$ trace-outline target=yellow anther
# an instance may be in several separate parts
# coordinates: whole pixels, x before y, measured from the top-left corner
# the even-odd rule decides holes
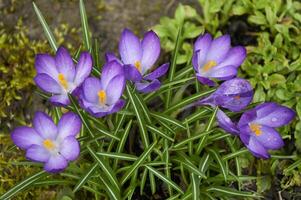
[[[43,141],[43,146],[48,150],[52,150],[55,146],[55,145],[52,140],[48,139],[47,139]]]
[[[203,71],[207,72],[208,71],[212,68],[216,66],[218,64],[214,61],[211,61],[211,60],[207,62],[203,67]]]
[[[140,73],[142,69],[141,68],[141,62],[140,61],[136,61],[134,65],[135,65],[135,66],[138,70]]]
[[[238,94],[237,96],[234,96],[234,99],[239,100],[241,98]]]
[[[98,99],[100,104],[103,105],[106,103],[106,92],[104,90],[100,90],[98,93]]]
[[[68,88],[68,83],[63,74],[61,72],[58,76],[58,79],[61,86],[66,89]]]
[[[260,125],[253,123],[251,125],[250,123],[250,128],[253,133],[257,135],[255,136],[258,136],[262,134],[261,125]]]

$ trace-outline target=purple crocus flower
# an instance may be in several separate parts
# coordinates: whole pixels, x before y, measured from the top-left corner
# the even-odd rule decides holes
[[[90,77],[85,80],[82,86],[82,90],[80,94],[80,102],[83,108],[84,108],[91,114],[96,117],[101,117],[118,111],[125,105],[125,101],[120,98],[124,90],[126,82],[125,80],[123,66],[119,63],[114,60],[105,64],[102,70],[102,75],[100,79],[94,77]]]
[[[122,33],[119,44],[119,49],[121,60],[117,59],[114,54],[110,53],[106,53],[106,58],[107,62],[112,60],[116,60],[124,65],[125,73],[127,79],[135,82],[136,89],[141,92],[146,93],[154,91],[160,88],[161,83],[158,78],[166,74],[169,67],[168,63],[164,64],[152,72],[147,74],[147,73],[153,66],[157,60],[160,54],[160,41],[158,37],[155,32],[151,31],[147,32],[141,42],[135,34],[126,28]]]
[[[238,123],[236,124],[223,112],[220,109],[217,114],[217,119],[220,127],[228,132],[239,136],[241,140],[244,144],[254,156],[266,159],[270,157],[268,150],[276,150],[281,148],[284,144],[280,134],[274,128],[280,127],[287,124],[295,117],[295,112],[291,109],[271,102],[259,105],[252,109],[245,112],[241,117]]]
[[[253,92],[251,84],[246,80],[244,79],[239,78],[236,78],[223,82],[216,91],[206,98],[201,100],[195,104],[198,105],[209,105],[214,107],[217,106],[225,108],[235,112],[241,111],[243,109],[252,101],[253,96]]]
[[[33,127],[22,126],[15,129],[11,132],[11,137],[14,143],[20,148],[26,151],[26,158],[33,161],[38,162],[44,163],[44,170],[52,173],[56,173],[64,170],[67,166],[69,161],[75,161],[79,155],[80,151],[80,146],[78,142],[75,137],[80,130],[81,126],[81,120],[75,113],[69,112],[63,115],[56,126],[51,118],[46,114],[42,112],[36,112],[33,121]]]
[[[207,33],[198,37],[194,45],[194,52],[193,56],[192,61],[193,66],[196,72],[197,79],[202,83],[214,87],[215,83],[212,79],[214,78],[220,80],[229,80],[237,75],[237,69],[243,62],[246,57],[246,51],[244,47],[240,46],[231,47],[231,41],[229,35],[223,35],[213,40],[210,34]]]
[[[43,91],[51,93],[52,95],[49,100],[55,105],[61,106],[65,106],[70,104],[68,93],[74,93],[77,88],[82,84],[86,77],[88,77],[91,71],[92,67],[92,59],[91,55],[87,52],[81,53],[79,60],[75,68],[75,66],[71,57],[68,51],[65,48],[61,47],[57,50],[55,57],[53,57],[47,54],[38,54],[35,59],[35,66],[37,71],[37,75],[34,79],[37,86],[41,88]]]

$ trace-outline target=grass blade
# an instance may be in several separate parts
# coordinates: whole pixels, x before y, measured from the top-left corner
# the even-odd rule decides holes
[[[193,173],[191,173],[192,187],[192,199],[195,200],[199,200],[200,190],[200,186],[199,188],[200,181],[197,176],[198,175],[196,175]]]
[[[228,195],[232,197],[235,196],[246,197],[257,198],[261,198],[263,197],[257,194],[258,193],[254,193],[248,192],[240,191],[230,188],[219,186],[213,186],[215,187],[211,187],[206,190],[209,192],[220,193],[224,195]]]
[[[217,89],[210,89],[202,93],[198,93],[190,96],[191,97],[184,98],[186,99],[181,100],[181,102],[170,107],[163,112],[165,114],[167,114],[171,112],[175,111],[180,108],[183,108],[193,102],[200,99],[201,98],[208,95],[216,90]]]
[[[136,102],[135,103],[134,97],[132,93],[131,89],[129,85],[126,85],[126,90],[130,101],[132,105],[138,121],[138,123],[140,130],[142,138],[143,143],[146,149],[149,145],[149,141],[146,128],[144,119],[142,115],[140,114],[139,109]]]
[[[102,157],[98,156],[90,146],[87,147],[87,148],[92,157],[96,160],[98,164],[106,175],[114,187],[119,191],[120,191],[119,183],[116,177],[113,172],[113,171],[107,164],[103,159]]]
[[[133,155],[122,153],[105,152],[97,152],[96,154],[100,156],[108,157],[111,158],[124,160],[131,161],[135,161],[139,158]]]
[[[126,181],[126,180],[130,178],[130,177],[133,173],[147,158],[150,154],[154,148],[156,144],[156,142],[155,142],[147,148],[140,156],[132,165],[126,172],[123,176],[121,180],[121,184],[123,185]]]
[[[146,126],[150,131],[163,137],[172,142],[174,142],[174,139],[169,136],[160,130],[159,129],[159,128],[149,125],[146,125]]]
[[[36,4],[33,1],[33,7],[36,14],[42,26],[48,41],[50,44],[50,45],[54,51],[55,53],[57,50],[57,43],[52,32],[51,31],[46,21]]]
[[[227,179],[228,171],[224,162],[218,152],[212,149],[210,149],[208,150],[212,157],[214,157],[220,167],[222,173],[225,181],[227,181]]]
[[[208,136],[208,135],[205,136],[200,139],[200,140],[196,149],[196,153],[198,156],[201,152],[207,140]],[[209,131],[213,125],[213,124],[215,120],[216,115],[218,110],[218,107],[216,107],[210,118],[206,128],[205,131]]]
[[[98,165],[96,162],[84,175],[84,176],[81,177],[79,181],[75,186],[73,190],[73,194],[74,193],[80,189],[88,180],[95,171]]]
[[[21,182],[16,185],[5,193],[0,197],[1,200],[5,200],[9,199],[15,195],[19,192],[23,191],[26,188],[31,185],[36,181],[48,175],[46,171],[41,171],[27,178]]]
[[[177,120],[162,114],[152,112],[151,115],[151,116],[155,118],[159,121],[161,120],[167,123],[177,126],[177,127],[182,129],[186,129],[186,128],[181,122]]]
[[[146,166],[146,168],[150,171],[156,176],[160,179],[165,183],[168,185],[169,185],[179,192],[183,194],[184,194],[184,193],[180,187],[170,179],[165,176],[163,176],[165,175],[155,169],[149,166]]]
[[[171,65],[169,71],[169,75],[168,77],[169,81],[172,81],[174,78],[176,67],[176,63],[179,50],[181,42],[181,38],[183,26],[184,22],[182,22],[179,27],[178,29],[177,38],[175,43],[175,47],[172,58]],[[168,108],[170,103],[171,97],[171,90],[168,90],[167,96],[165,104],[165,108]]]
[[[86,49],[86,50],[90,51],[91,49],[91,41],[90,32],[89,32],[87,16],[83,0],[81,0],[79,1],[79,5],[80,11],[81,21],[83,36],[84,45]]]

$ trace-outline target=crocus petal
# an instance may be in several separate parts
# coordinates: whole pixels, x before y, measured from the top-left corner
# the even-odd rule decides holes
[[[75,67],[72,59],[69,53],[64,47],[60,47],[57,51],[55,58],[56,66],[57,66],[57,70],[64,75],[64,76],[69,82],[73,82],[75,74]]]
[[[79,155],[80,151],[80,147],[79,142],[72,136],[68,136],[70,137],[66,137],[61,144],[61,147],[60,152],[62,156],[69,161],[73,161],[77,159]]]
[[[75,77],[74,82],[76,86],[78,86],[83,83],[84,80],[88,77],[91,72],[92,68],[92,59],[91,55],[87,52],[82,52],[84,53],[81,53],[78,63],[76,67]]]
[[[280,135],[275,129],[267,126],[261,125],[260,126],[261,134],[259,135],[254,136],[266,149],[270,149],[275,150],[281,148],[284,144],[284,143],[281,136]]]
[[[43,147],[39,145],[33,145],[29,147],[26,152],[26,158],[33,161],[38,162],[47,162],[49,160],[50,156],[49,150],[48,152],[44,147]]]
[[[213,67],[207,74],[206,72],[206,76],[213,78],[215,78],[221,80],[227,80],[231,79],[237,75],[237,68],[236,68],[233,66],[224,66],[226,67],[219,68],[215,68]]]
[[[231,120],[223,111],[219,110],[218,109],[217,116],[217,120],[220,127],[226,131],[232,134],[237,135],[239,134],[239,131],[236,126]]]
[[[200,75],[201,74],[196,74],[197,80],[201,83],[205,85],[211,86],[215,86],[217,84],[215,82],[207,78]]]
[[[106,89],[107,100],[107,104],[110,105],[116,103],[121,96],[124,90],[125,85],[126,83],[124,75],[120,74],[122,75],[115,76],[109,83]]]
[[[84,96],[84,98],[88,101],[92,103],[98,103],[98,93],[101,89],[101,84],[100,80],[94,77],[90,77],[86,79],[83,84],[82,89]]]
[[[261,105],[254,108],[255,111],[256,109],[257,119],[253,122],[265,125],[271,127],[279,127],[288,124],[295,116],[295,112],[291,109],[284,106],[281,106],[275,103],[265,103]]]
[[[68,162],[67,161],[62,155],[58,154],[54,155],[53,154],[45,164],[44,166],[44,170],[51,173],[55,173],[59,172],[63,170],[68,166]]]
[[[204,65],[208,59],[207,58],[208,53],[211,45],[212,43],[212,37],[210,34],[206,33],[206,34],[199,36],[196,41],[194,45],[194,54],[193,63],[194,63],[193,65],[196,71],[198,71],[198,68]]]
[[[257,157],[266,159],[270,157],[270,154],[269,156],[268,152],[261,143],[256,140],[257,139],[251,136],[248,136],[244,134],[240,134],[240,137],[243,142],[245,145],[253,155]],[[247,136],[248,140],[244,138],[246,138]]]
[[[15,145],[22,149],[27,149],[32,145],[38,145],[42,144],[43,139],[41,137],[33,128],[22,126],[23,127],[18,127],[12,131],[11,135],[11,139],[12,139]]]
[[[60,95],[53,95],[53,96],[49,98],[49,100],[53,105],[60,106],[66,106],[70,104],[70,101],[68,96],[67,93],[64,93]]]
[[[124,29],[124,30],[121,35],[121,37],[119,43],[119,50],[121,58],[124,64],[135,64],[136,61],[140,61],[142,56],[142,50],[140,42],[138,37],[137,37],[128,29]]]
[[[140,82],[136,82],[135,84],[136,88],[139,92],[146,93],[152,92],[159,89],[161,85],[160,81],[156,79],[155,79],[150,82],[144,83]]]
[[[47,54],[37,54],[35,58],[35,67],[37,71],[38,74],[47,74],[51,77],[56,80],[58,76],[58,72],[56,67],[55,60],[53,57]]]
[[[142,77],[141,73],[139,71],[135,66],[131,65],[125,65],[124,68],[124,73],[127,80],[130,80],[136,82],[141,81]]]
[[[208,51],[207,58],[206,60],[209,61],[215,61],[216,63],[220,63],[225,57],[228,53],[228,52],[231,47],[231,43],[230,36],[228,35],[223,35],[213,40]]]
[[[152,72],[148,74],[144,77],[144,79],[149,80],[153,80],[158,78],[166,74],[169,68],[169,63],[166,63],[160,66],[160,67],[156,69]]]
[[[53,121],[49,116],[42,112],[36,112],[34,116],[33,123],[34,128],[40,136],[44,139],[50,139],[54,140],[56,138],[57,134],[57,128]]]
[[[63,114],[58,123],[58,138],[61,140],[69,136],[71,136],[75,137],[80,131],[82,123],[79,116],[71,112],[70,112]]]
[[[238,67],[242,64],[246,57],[246,49],[244,47],[240,46],[236,46],[236,47],[231,48],[225,58],[219,65],[221,67],[227,66],[232,65],[230,66]]]
[[[252,110],[249,110],[243,113],[238,123],[238,126],[240,130],[243,127],[256,119],[256,112],[253,108]]]
[[[234,112],[238,112],[242,110],[248,106],[252,100],[253,95],[251,91],[248,96],[247,94],[246,97],[243,97],[242,93],[238,99],[236,96],[218,96],[215,98],[216,104],[222,107]]]
[[[125,104],[125,101],[121,99],[119,100],[114,104],[109,112],[109,114],[111,114],[117,112],[123,108]]]
[[[160,54],[160,40],[156,33],[152,31],[150,31],[145,34],[141,44],[142,50],[142,60],[141,58],[142,74],[143,74],[152,67],[157,60]]]
[[[194,104],[196,105],[208,105],[214,107],[218,106],[215,99],[216,97],[216,96],[214,93],[205,98],[200,100],[199,101]]]
[[[102,69],[101,83],[102,87],[103,88],[105,89],[110,81],[116,76],[124,73],[123,66],[115,60],[110,62],[109,62],[104,65]]]
[[[123,65],[121,61],[116,57],[114,53],[109,52],[105,54],[105,58],[106,62],[116,61],[120,64]]]
[[[203,52],[207,52],[209,50],[212,40],[212,36],[208,33],[204,34],[199,36],[194,44],[194,51],[201,50]]]
[[[194,52],[192,58],[192,64],[195,71],[196,72],[198,73],[200,68],[199,63],[199,58],[200,50],[198,50]]]
[[[58,84],[56,80],[53,79],[53,78],[46,74],[38,74],[34,79],[34,80],[38,87],[39,87],[43,90],[50,93],[58,94],[62,92],[62,87]]]

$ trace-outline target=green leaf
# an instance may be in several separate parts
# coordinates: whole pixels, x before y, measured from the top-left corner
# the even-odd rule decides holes
[[[179,192],[183,194],[184,194],[184,193],[180,187],[170,179],[165,176],[162,173],[151,167],[146,165],[146,168],[150,171],[156,176],[160,179],[165,183],[168,185],[169,185],[175,189]]]
[[[124,160],[131,161],[136,161],[137,159],[137,157],[133,155],[122,153],[105,152],[97,152],[96,154],[100,156],[111,158]]]
[[[35,3],[33,1],[32,5],[33,3],[34,10],[43,28],[45,34],[49,43],[50,43],[50,45],[54,51],[55,53],[57,50],[57,43],[47,23],[39,9]]]
[[[201,133],[197,133],[193,136],[184,140],[183,140],[180,142],[176,144],[175,144],[173,148],[175,149],[179,148],[188,143],[200,138],[209,134],[213,132],[215,130],[212,130],[208,131],[202,131]]]
[[[76,185],[74,186],[73,193],[77,192],[88,180],[93,174],[95,171],[98,165],[96,162],[95,164],[93,164],[91,168],[85,173],[84,174],[80,179]]]
[[[151,115],[153,117],[160,121],[161,120],[167,123],[177,126],[179,128],[184,129],[186,128],[181,122],[166,115],[152,112]]]
[[[172,142],[174,142],[174,139],[169,136],[165,133],[160,130],[159,128],[149,125],[145,126],[152,132],[161,136],[167,139]]]
[[[110,181],[110,183],[114,186],[117,191],[120,191],[119,183],[113,171],[105,161],[102,157],[98,156],[96,152],[89,146],[87,148],[89,152],[94,159],[98,164],[106,175]]]
[[[149,141],[147,132],[144,119],[142,115],[141,115],[138,107],[138,103],[135,100],[130,87],[127,83],[126,88],[126,89],[129,99],[130,103],[131,101],[131,105],[132,105],[137,118],[140,131],[142,137],[143,143],[146,149],[149,145]]]
[[[284,174],[288,174],[290,172],[294,169],[300,166],[301,164],[301,159],[298,159],[298,160],[294,162],[294,163],[290,165],[285,169],[284,170]]]
[[[197,176],[198,175],[196,175],[193,173],[191,173],[192,187],[192,199],[194,200],[198,200],[200,199],[199,195],[200,197],[200,181]]]
[[[156,144],[156,142],[155,142],[147,148],[139,157],[130,167],[123,176],[121,180],[121,184],[123,185],[126,181],[126,180],[130,178],[130,177],[136,169],[142,165],[142,164],[150,154],[153,150]]]
[[[182,38],[181,40],[181,38],[183,26],[183,21],[182,21],[179,26],[178,31],[177,38],[175,43],[175,47],[173,53],[172,59],[169,71],[169,75],[168,77],[169,81],[173,81],[176,69],[176,65],[177,57],[179,53],[179,50]],[[165,108],[168,108],[170,103],[171,97],[171,90],[168,90],[167,96],[165,104]],[[185,9],[183,7],[182,9],[180,5],[179,10]]]
[[[86,50],[90,51],[92,46],[91,41],[90,32],[89,32],[87,16],[83,0],[80,0],[79,3],[80,12],[82,28],[83,36],[84,45],[86,49]]]
[[[200,99],[205,96],[210,94],[216,90],[217,89],[210,89],[202,93],[199,93],[192,95],[191,96],[184,99],[180,102],[170,107],[163,112],[165,114],[175,111],[178,109],[183,108],[189,104],[195,101]]]
[[[209,192],[213,192],[221,195],[228,195],[232,197],[235,196],[245,197],[258,198],[262,198],[261,196],[256,193],[246,192],[236,190],[231,188],[219,186],[213,186],[215,187],[210,187],[206,190]]]
[[[102,182],[106,188],[108,190],[106,190],[109,194],[111,198],[111,199],[118,200],[120,199],[120,196],[118,191],[115,191],[113,187],[111,186],[111,182],[107,180],[103,177],[100,174],[98,177]]]
[[[225,181],[227,181],[228,171],[228,170],[225,163],[222,159],[218,152],[212,149],[209,149],[208,152],[212,155],[210,156],[214,157],[218,164],[220,168]]]
[[[35,182],[42,178],[46,177],[48,175],[47,172],[43,171],[41,171],[27,178],[21,182],[16,185],[5,193],[0,197],[1,200],[7,200],[14,196],[18,193],[22,191],[33,184]]]
[[[211,129],[215,120],[216,115],[219,108],[218,109],[217,105],[209,120],[207,124],[207,126],[205,130],[207,132]],[[201,152],[207,140],[208,136],[209,135],[205,135],[205,136],[201,138],[196,149],[196,153],[198,156]]]

